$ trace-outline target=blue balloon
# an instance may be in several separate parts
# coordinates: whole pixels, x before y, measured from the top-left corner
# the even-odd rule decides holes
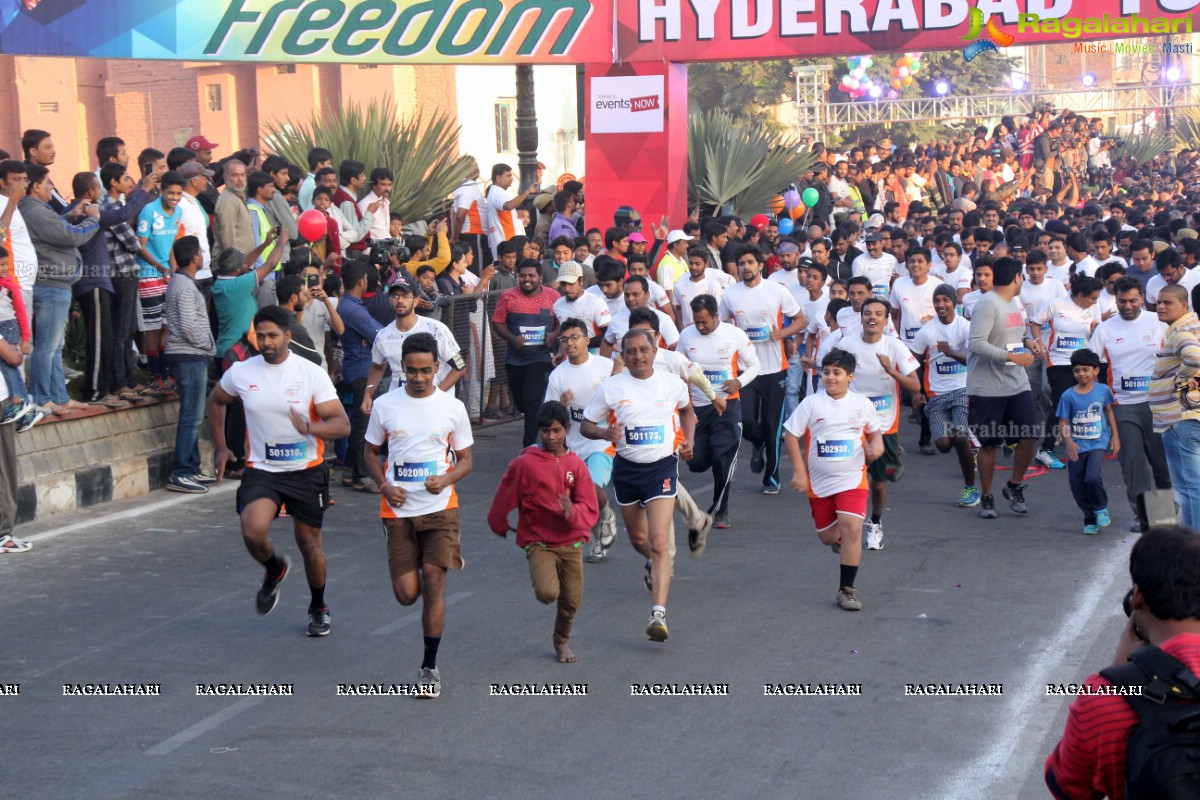
[[[793,220],[787,218],[779,219],[778,226],[778,231],[780,235],[790,235],[794,229],[794,224]]]

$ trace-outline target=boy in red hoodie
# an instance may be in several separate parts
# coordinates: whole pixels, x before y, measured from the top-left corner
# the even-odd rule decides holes
[[[557,614],[553,637],[558,662],[567,663],[578,661],[567,644],[573,621],[582,599],[583,583],[583,546],[598,518],[596,493],[585,462],[565,446],[570,424],[569,410],[560,402],[550,401],[542,404],[537,416],[540,444],[527,447],[508,467],[495,494],[488,518],[489,527],[498,535],[506,536],[509,529],[508,514],[513,508],[518,508],[517,545],[525,549],[536,599],[545,604],[557,600]]]

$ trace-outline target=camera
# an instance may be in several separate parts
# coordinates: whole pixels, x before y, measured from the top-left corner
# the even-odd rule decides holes
[[[393,255],[402,263],[408,261],[411,255],[410,250],[394,238],[371,239],[368,257],[369,263],[378,266],[389,266]]]

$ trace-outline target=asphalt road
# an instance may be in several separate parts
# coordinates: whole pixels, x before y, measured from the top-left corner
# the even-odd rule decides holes
[[[986,521],[953,506],[959,490],[954,459],[916,454],[916,426],[904,425],[908,470],[889,498],[884,551],[865,553],[858,583],[866,608],[858,614],[836,608],[837,559],[815,539],[806,501],[791,491],[760,498],[744,448],[732,506],[734,528],[713,534],[705,557],[690,559],[682,533],[669,611],[671,639],[656,645],[643,635],[650,602],[641,580],[641,562],[622,536],[607,564],[587,565],[584,601],[571,642],[581,662],[562,666],[551,659],[552,609],[535,602],[521,550],[487,531],[484,518],[500,473],[519,447],[518,425],[480,432],[473,474],[461,484],[465,570],[450,576],[448,622],[438,661],[444,681],[441,699],[338,695],[338,684],[411,683],[421,659],[419,607],[401,608],[391,596],[376,499],[339,489],[325,528],[333,634],[321,640],[304,637],[308,596],[300,571],[285,584],[277,610],[257,617],[252,600],[262,573],[241,546],[231,486],[195,498],[159,493],[18,531],[37,543],[30,553],[0,558],[0,688],[0,735],[5,759],[0,796],[17,798],[404,797],[437,798],[1025,798],[1046,797],[1040,767],[1061,729],[1068,701],[1046,695],[1045,684],[1077,681],[1108,663],[1121,626],[1131,522],[1115,462],[1105,464],[1115,524],[1098,537],[1085,537],[1063,472],[1035,478],[1028,492],[1031,514]],[[292,684],[292,696],[197,696],[197,683]],[[764,684],[862,684],[861,696],[764,696]],[[587,696],[491,696],[491,684],[587,684]],[[728,684],[728,696],[631,696],[633,684]],[[905,684],[1003,684],[999,696],[905,696]],[[159,696],[65,696],[64,684],[159,684]],[[300,564],[287,520],[275,523],[276,544]],[[707,477],[689,477],[698,499],[710,494]]]

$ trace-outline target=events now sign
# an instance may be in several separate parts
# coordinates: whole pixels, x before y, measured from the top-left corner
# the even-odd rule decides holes
[[[591,81],[590,103],[591,121],[590,131],[594,133],[658,133],[664,130],[664,80],[662,76],[622,76],[597,78]]]
[[[1008,29],[1019,45],[1062,41],[1070,19],[1107,19],[1106,25],[1083,27],[1077,41],[1129,36],[1131,29],[1116,19],[1191,17],[1200,0],[43,0],[31,9],[24,0],[0,0],[0,51],[7,54],[184,60],[363,63],[515,63],[608,64],[620,62],[734,60],[961,48],[973,8]],[[1018,24],[1035,16],[1040,22],[1036,30]]]

